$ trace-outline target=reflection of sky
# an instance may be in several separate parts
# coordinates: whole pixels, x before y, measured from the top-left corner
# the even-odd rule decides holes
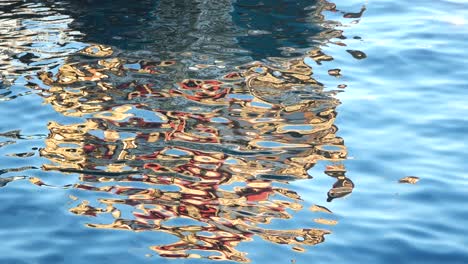
[[[71,30],[68,25],[74,20],[66,15],[60,14],[58,11],[41,4],[24,3],[20,8],[13,4],[11,5],[19,9],[23,14],[20,16],[13,16],[7,5],[0,8],[0,69],[4,75],[15,74],[17,70],[28,68],[32,70],[39,70],[45,67],[52,68],[61,63],[63,58],[84,47],[81,43],[75,41],[75,38],[81,35],[80,31]]]

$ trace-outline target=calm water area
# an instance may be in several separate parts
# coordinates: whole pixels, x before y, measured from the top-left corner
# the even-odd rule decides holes
[[[468,44],[468,2],[464,0],[413,1],[365,0],[131,0],[0,0],[0,264],[111,263],[387,263],[468,263],[468,145]]]

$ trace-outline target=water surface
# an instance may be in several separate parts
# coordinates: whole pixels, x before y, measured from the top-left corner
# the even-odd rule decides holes
[[[214,261],[295,263],[396,263],[465,263],[468,259],[464,205],[466,197],[466,109],[464,103],[467,54],[463,48],[467,30],[466,3],[452,1],[429,3],[342,1],[176,1],[1,1],[0,6],[0,69],[2,73],[0,113],[4,118],[0,128],[2,223],[1,263],[120,263],[139,262],[210,263]],[[415,185],[398,183],[404,176],[417,176],[420,180]]]

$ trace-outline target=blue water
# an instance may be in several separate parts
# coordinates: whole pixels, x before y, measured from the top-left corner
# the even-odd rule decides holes
[[[468,33],[468,5],[463,1],[333,1],[203,1],[13,1],[0,1],[0,117],[0,224],[0,263],[200,263],[237,262],[275,263],[468,263],[468,212],[464,206],[468,189],[467,143],[468,109],[465,102],[468,74],[466,44]],[[102,45],[105,56],[89,56],[82,49]],[[122,66],[113,69],[98,61],[116,58]],[[406,175],[420,178],[416,184],[398,183]],[[77,65],[86,77],[73,73],[63,65]],[[107,78],[92,73],[87,69],[99,69]],[[222,78],[233,72],[241,74],[239,78]],[[313,205],[325,206],[332,214],[321,211]],[[166,67],[159,64],[165,61],[176,63]],[[318,51],[330,57],[321,61]]]

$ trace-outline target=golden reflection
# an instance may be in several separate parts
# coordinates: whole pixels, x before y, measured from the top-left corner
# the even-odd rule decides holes
[[[336,136],[337,129],[335,125],[337,99],[315,95],[323,86],[313,78],[312,68],[304,62],[306,57],[317,61],[326,54],[315,58],[311,55],[291,60],[277,60],[273,65],[258,62],[239,67],[238,72],[228,74],[223,80],[207,80],[187,79],[169,88],[157,88],[155,84],[132,81],[115,85],[115,80],[104,85],[101,81],[111,75],[124,76],[129,74],[123,65],[123,59],[111,58],[78,64],[65,64],[55,75],[42,72],[30,79],[30,87],[41,91],[46,102],[65,115],[87,117],[85,122],[65,125],[50,121],[48,128],[50,133],[40,154],[51,161],[43,169],[80,174],[80,182],[67,187],[88,191],[110,193],[113,198],[98,199],[100,206],[92,205],[91,201],[83,200],[69,210],[73,214],[97,217],[104,214],[110,214],[115,221],[108,223],[89,223],[88,227],[140,231],[161,231],[177,237],[179,242],[150,247],[163,257],[203,258],[247,262],[247,256],[235,248],[240,242],[249,241],[255,236],[274,243],[291,245],[295,251],[304,251],[303,247],[323,242],[329,230],[314,228],[276,230],[263,227],[276,219],[291,219],[294,213],[303,209],[301,195],[284,187],[290,181],[312,178],[307,172],[319,161],[331,161],[325,173],[337,180],[328,193],[329,200],[351,193],[354,184],[344,176],[346,170],[339,162],[346,159],[347,151],[342,139]],[[195,102],[209,108],[194,108],[187,110],[170,105],[178,98],[190,102]],[[194,219],[199,224],[175,226],[165,223],[174,218]],[[282,100],[283,95],[294,90],[301,95],[290,101]],[[315,223],[334,226],[336,220],[316,218]],[[133,207],[132,217],[122,215],[121,206]],[[331,213],[326,207],[314,205],[311,211]],[[161,108],[144,98],[160,99]],[[39,186],[47,185],[37,178],[30,181]],[[138,115],[138,111],[145,111],[148,121]],[[178,187],[169,191],[164,186]],[[169,63],[163,67],[172,67],[175,63]],[[150,64],[140,61],[141,66]]]
[[[316,218],[318,219],[314,219],[314,222],[321,224],[328,225],[335,225],[339,222],[335,220],[326,219],[322,218]]]
[[[161,256],[169,258],[201,258],[249,262],[248,256],[235,248],[242,242],[252,241],[255,236],[273,243],[290,245],[294,250],[302,252],[304,247],[322,243],[331,231],[313,227],[281,230],[267,228],[273,221],[292,219],[295,214],[303,209],[304,204],[300,194],[288,188],[289,182],[311,178],[309,171],[320,161],[327,163],[325,173],[336,181],[327,193],[329,201],[346,196],[353,191],[354,183],[345,176],[346,170],[342,163],[348,155],[343,139],[336,135],[338,129],[335,125],[339,101],[324,91],[324,86],[314,78],[311,62],[317,64],[334,59],[318,49],[311,50],[301,57],[285,59],[273,58],[267,62],[255,62],[242,66],[218,79],[177,79],[175,72],[180,71],[180,61],[158,61],[130,60],[118,55],[110,46],[92,45],[79,52],[54,73],[44,71],[28,78],[28,86],[36,91],[58,112],[66,116],[83,117],[83,122],[72,124],[49,123],[45,149],[40,149],[40,154],[51,162],[42,166],[44,170],[79,174],[79,182],[63,187],[104,194],[96,202],[70,196],[75,204],[70,213],[96,218],[88,227],[120,230],[164,232],[178,238],[177,242],[149,247]],[[317,214],[333,214],[325,206],[313,205],[309,210]],[[309,224],[336,225],[338,220],[315,218]],[[170,220],[179,218],[193,220],[191,224],[172,225]],[[38,178],[30,178],[31,183],[41,186],[48,186]],[[102,224],[100,216],[109,214],[113,220]],[[340,69],[331,69],[330,75],[340,77]],[[329,38],[340,36],[342,32],[331,30]],[[326,9],[334,10],[334,5],[325,5]]]
[[[110,47],[103,45],[91,45],[80,51],[79,50],[79,54],[92,57],[107,57],[113,54],[114,52],[111,47]]]
[[[419,177],[413,176],[407,176],[405,177],[400,179],[399,182],[400,183],[416,184],[420,179]]]
[[[323,206],[317,205],[313,205],[310,209],[311,211],[316,212],[321,212],[330,213],[331,215],[332,211],[331,211],[327,208]]]

